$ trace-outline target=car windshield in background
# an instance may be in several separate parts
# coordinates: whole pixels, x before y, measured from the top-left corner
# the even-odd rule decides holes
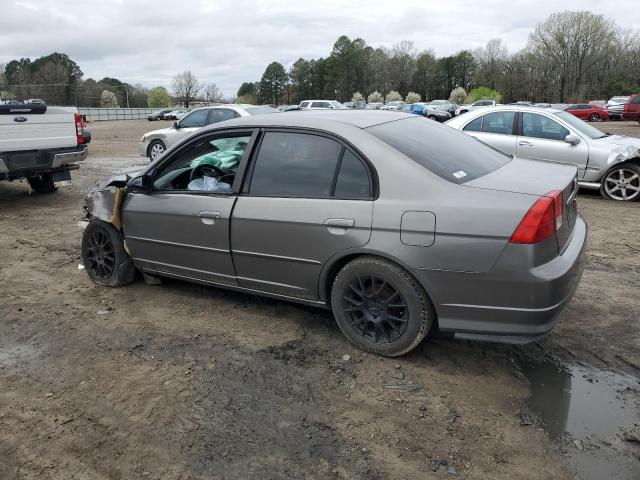
[[[600,130],[579,119],[579,118],[565,111],[562,112],[556,113],[557,116],[581,133],[587,136],[592,139],[596,139],[608,136]]]
[[[268,106],[261,106],[259,107],[247,107],[246,110],[250,115],[256,115],[274,113],[279,113],[279,110]]]
[[[329,102],[334,108],[335,109],[342,109],[346,108],[344,105],[339,102],[335,101],[331,101],[333,102]]]
[[[437,175],[453,183],[461,184],[486,175],[500,168],[508,163],[511,158],[487,146],[474,138],[454,129],[421,117],[414,117],[368,127],[367,131]]]

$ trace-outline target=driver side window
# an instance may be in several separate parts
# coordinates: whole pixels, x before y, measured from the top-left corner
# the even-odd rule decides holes
[[[216,193],[231,193],[237,169],[251,138],[251,135],[236,135],[232,136],[219,136],[206,138],[177,153],[168,163],[160,167],[154,179],[153,186],[154,190],[167,191],[185,191]]]

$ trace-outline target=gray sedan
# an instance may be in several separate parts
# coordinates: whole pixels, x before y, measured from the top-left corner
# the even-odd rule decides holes
[[[579,185],[584,188],[599,189],[602,197],[620,201],[635,201],[640,199],[640,139],[605,133],[581,120],[568,112],[556,109],[514,105],[484,107],[448,121],[447,125],[464,132],[501,151],[506,154],[524,158],[549,161],[577,166]]]
[[[82,258],[88,274],[97,284],[116,287],[132,282],[137,270],[150,282],[169,277],[332,309],[340,329],[358,348],[393,357],[411,351],[434,328],[454,333],[460,338],[526,343],[551,330],[580,282],[587,234],[586,224],[576,212],[576,167],[511,158],[453,129],[414,115],[388,111],[328,111],[296,112],[238,118],[201,129],[137,175],[111,178],[90,191],[86,207],[89,221],[82,240]]]

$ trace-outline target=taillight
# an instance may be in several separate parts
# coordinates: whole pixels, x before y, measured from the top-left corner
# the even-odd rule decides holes
[[[627,103],[625,104],[624,105],[624,112],[631,112],[631,104]]]
[[[563,219],[563,195],[561,191],[552,191],[539,198],[528,211],[513,233],[509,241],[510,243],[529,244],[537,243],[553,235],[561,228]]]
[[[77,143],[80,144],[84,144],[83,126],[82,125],[83,121],[81,115],[77,113],[74,116],[76,129]]]

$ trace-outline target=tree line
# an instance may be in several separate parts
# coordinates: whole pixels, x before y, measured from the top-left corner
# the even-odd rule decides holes
[[[356,92],[368,96],[378,91],[383,95],[395,90],[404,98],[412,91],[425,100],[448,99],[455,88],[460,87],[466,91],[480,87],[497,91],[503,102],[526,101],[557,103],[584,101],[640,92],[640,32],[619,27],[612,19],[586,11],[565,11],[552,14],[532,30],[524,49],[510,54],[502,39],[492,39],[483,47],[472,50],[462,50],[452,55],[438,58],[431,49],[419,50],[412,41],[400,41],[391,48],[370,46],[361,38],[351,39],[344,35],[339,37],[327,58],[309,59],[300,58],[287,70],[278,62],[269,63],[259,82],[243,82],[237,94],[239,101],[275,104],[289,104],[312,98],[323,98],[350,101]]]

